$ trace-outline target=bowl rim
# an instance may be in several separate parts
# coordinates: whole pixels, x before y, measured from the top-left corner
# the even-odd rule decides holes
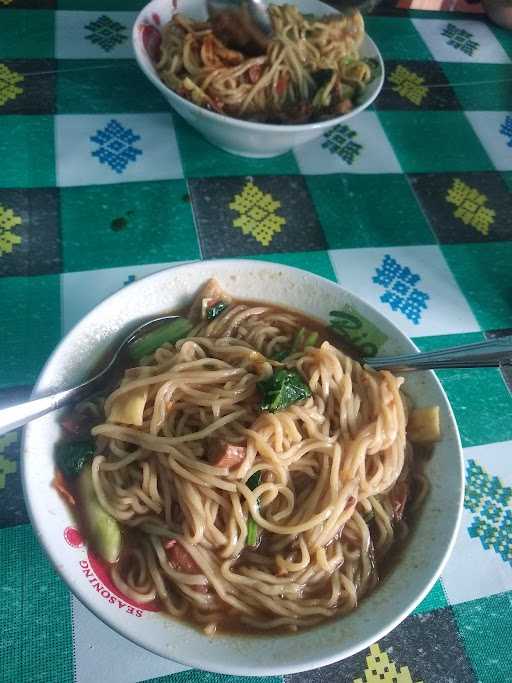
[[[101,621],[121,636],[154,654],[186,666],[227,675],[266,676],[291,674],[318,668],[343,660],[365,649],[385,636],[402,622],[428,594],[443,570],[454,546],[462,519],[464,488],[464,459],[458,427],[449,401],[439,380],[432,371],[427,371],[434,381],[436,389],[444,400],[450,421],[453,440],[453,456],[458,464],[459,476],[458,499],[456,516],[443,554],[438,561],[436,569],[421,590],[391,619],[382,627],[348,647],[342,643],[328,655],[311,655],[306,664],[266,664],[260,661],[256,664],[252,662],[245,667],[234,665],[227,661],[220,666],[201,659],[201,653],[191,656],[173,652],[172,656],[163,648],[143,638],[144,628],[138,630],[136,634],[128,634],[126,629],[116,623],[109,610],[95,605],[85,588],[86,583],[73,582],[74,572],[69,569],[69,564],[60,564],[50,536],[44,533],[43,519],[39,519],[33,507],[33,499],[28,493],[31,463],[31,458],[25,457],[35,423],[29,423],[23,430],[21,446],[21,472],[23,493],[32,529],[54,568],[66,585],[67,589],[90,611]],[[69,337],[91,317],[95,315],[97,309],[105,303],[121,296],[125,289],[138,287],[145,282],[164,277],[166,273],[178,270],[200,270],[205,262],[198,261],[189,263],[172,265],[148,275],[104,298],[64,335],[47,360],[38,376],[30,398],[38,396],[40,385],[45,382],[48,369],[59,356]],[[316,281],[322,286],[335,287],[342,293],[347,293],[354,303],[370,309],[382,318],[386,316],[348,289],[338,283],[306,270],[274,262],[259,262],[252,259],[221,259],[225,266],[244,264],[253,268],[261,267],[276,271],[285,271]],[[387,319],[397,336],[406,340],[417,351],[415,343],[391,321]],[[233,633],[232,637],[235,641],[239,636]],[[118,328],[113,336],[121,334]],[[308,632],[315,631],[317,627],[312,627]],[[285,636],[292,639],[295,634]]]
[[[378,61],[380,69],[374,91],[369,97],[348,113],[321,121],[302,124],[279,124],[249,121],[211,111],[192,102],[177,93],[161,81],[154,71],[145,64],[145,57],[151,59],[144,49],[140,36],[143,16],[160,5],[161,0],[150,0],[138,13],[132,28],[132,46],[138,66],[150,81],[166,96],[187,107],[198,116],[203,116],[208,120],[226,125],[233,125],[249,131],[267,133],[297,133],[313,131],[321,131],[327,128],[331,128],[351,118],[362,111],[366,110],[375,100],[381,92],[385,78],[385,68],[382,54],[373,40],[365,30],[364,40],[374,52],[374,58]],[[322,5],[332,14],[342,14],[320,0],[314,0]],[[172,9],[172,14],[176,13],[176,10]]]

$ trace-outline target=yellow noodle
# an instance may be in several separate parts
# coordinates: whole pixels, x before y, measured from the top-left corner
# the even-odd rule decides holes
[[[269,359],[272,353],[290,345],[304,322],[294,314],[270,306],[233,303],[218,319],[197,323],[190,337],[162,347],[145,361],[144,369],[129,368],[122,383],[104,402],[105,421],[92,429],[100,445],[92,467],[93,483],[99,502],[126,530],[122,559],[112,570],[113,581],[120,590],[142,603],[156,598],[168,613],[198,622],[210,635],[220,626],[244,623],[256,629],[298,629],[356,608],[358,601],[378,581],[378,563],[394,543],[393,492],[395,483],[409,476],[413,454],[406,440],[407,411],[400,390],[402,378],[365,368],[324,339],[318,347],[308,347],[287,356],[286,367],[298,370],[311,390],[311,397],[275,413],[260,412],[258,382],[271,374],[276,363]],[[107,421],[113,401],[138,386],[149,389],[142,426],[134,427]],[[246,448],[244,461],[230,469],[207,462],[208,440],[217,439]],[[195,567],[191,573],[169,561],[166,544],[178,543]],[[246,548],[250,517],[258,524],[261,542],[258,548]],[[259,485],[248,487],[248,478],[260,472]],[[423,496],[425,479],[415,474]]]
[[[354,106],[356,96],[372,78],[371,66],[358,55],[364,35],[364,24],[360,13],[356,12],[350,16],[332,15],[317,19],[305,17],[292,5],[269,5],[269,13],[274,32],[264,55],[258,57],[250,56],[228,49],[215,35],[211,26],[202,22],[195,22],[177,13],[163,29],[159,58],[156,67],[162,81],[183,96],[202,106],[236,117],[297,123],[320,117],[333,117],[347,112]],[[322,84],[318,85],[313,75],[322,71]],[[324,82],[327,70],[332,72]]]

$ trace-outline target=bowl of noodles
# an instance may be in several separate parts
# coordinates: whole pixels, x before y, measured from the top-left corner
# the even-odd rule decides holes
[[[357,12],[350,16],[342,16],[331,7],[317,0],[304,0],[292,5],[277,2],[268,7],[273,29],[272,37],[262,50],[233,47],[214,22],[209,21],[204,0],[177,0],[175,9],[168,0],[152,0],[138,15],[133,28],[133,45],[137,62],[146,76],[160,91],[175,110],[210,142],[227,151],[239,155],[258,158],[277,156],[316,138],[369,106],[381,90],[384,79],[384,65],[378,48],[365,32],[363,17]]]
[[[130,344],[111,383],[85,402],[32,422],[24,432],[23,482],[28,509],[36,533],[58,572],[81,602],[117,632],[158,655],[195,667],[235,675],[272,675],[307,670],[348,657],[380,639],[409,614],[433,586],[451,550],[460,519],[463,491],[463,467],[460,441],[451,408],[433,372],[410,373],[404,378],[360,364],[361,357],[415,351],[413,343],[381,314],[335,283],[290,267],[250,260],[193,263],[159,272],[124,288],[92,310],[61,342],[42,371],[35,389],[39,394],[74,385],[103,363],[113,345],[141,321],[168,313],[177,317]]]

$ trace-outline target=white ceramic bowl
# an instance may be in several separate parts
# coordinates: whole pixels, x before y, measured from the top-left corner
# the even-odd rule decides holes
[[[377,641],[407,616],[427,593],[440,573],[452,546],[459,522],[463,492],[463,467],[460,441],[453,415],[444,392],[433,372],[408,374],[406,388],[418,406],[436,404],[440,405],[443,436],[427,466],[427,474],[432,486],[407,545],[395,567],[382,584],[349,615],[297,634],[282,636],[271,634],[254,637],[219,634],[211,639],[189,625],[132,605],[125,598],[120,602],[100,567],[91,560],[85,547],[79,545],[73,529],[75,523],[68,509],[51,485],[54,469],[54,447],[59,435],[58,416],[53,414],[32,422],[25,430],[23,449],[23,480],[28,509],[36,533],[57,570],[76,596],[103,621],[124,636],[154,653],[191,666],[217,672],[242,675],[266,675],[288,673],[315,668],[349,656]],[[238,297],[265,300],[296,308],[327,322],[329,312],[349,304],[362,316],[377,326],[388,337],[379,354],[410,352],[416,349],[412,342],[390,322],[364,302],[332,282],[300,270],[274,264],[239,259],[190,264],[159,272],[126,287],[100,304],[67,335],[50,357],[37,382],[36,392],[43,393],[74,385],[93,368],[115,337],[132,328],[138,319],[178,309],[189,302],[201,284],[209,277],[216,276],[227,290]]]
[[[140,11],[133,28],[132,37],[135,56],[140,67],[149,80],[157,87],[175,110],[191,125],[213,144],[231,153],[247,157],[260,158],[277,156],[318,137],[338,124],[347,120],[366,108],[374,101],[381,89],[384,81],[384,65],[381,55],[374,42],[366,35],[360,51],[361,55],[377,60],[380,66],[379,73],[366,88],[359,105],[347,114],[322,122],[297,125],[278,125],[249,122],[211,112],[178,95],[160,80],[153,63],[144,46],[142,38],[142,27],[148,24],[158,28],[169,21],[174,13],[178,12],[199,20],[205,20],[207,16],[205,0],[176,0],[177,9],[173,11],[171,0],[153,0]],[[294,3],[301,12],[319,15],[333,14],[337,13],[333,8],[317,0],[298,0]],[[287,0],[272,0],[276,4],[285,4]]]

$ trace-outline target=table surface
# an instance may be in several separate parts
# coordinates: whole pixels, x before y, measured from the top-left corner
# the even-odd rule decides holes
[[[512,36],[473,14],[396,11],[384,3],[367,21],[367,30],[382,52],[388,72],[384,89],[374,106],[315,142],[274,160],[251,160],[234,157],[211,146],[169,110],[161,95],[147,83],[133,61],[129,35],[139,0],[0,0],[0,235],[0,325],[3,347],[0,368],[0,402],[5,405],[27,397],[44,361],[63,334],[101,299],[140,277],[177,262],[235,256],[269,260],[301,267],[343,284],[388,316],[424,350],[504,334],[512,325],[512,151],[511,80]],[[466,492],[462,524],[451,559],[431,593],[407,620],[368,650],[326,669],[287,677],[289,681],[419,683],[512,681],[512,415],[511,377],[495,369],[439,373],[459,423],[466,466]],[[48,563],[32,532],[23,501],[20,478],[20,432],[0,436],[0,681],[8,683],[90,681],[129,683],[148,679],[173,682],[243,680],[187,670],[147,653],[111,632],[73,598]]]

